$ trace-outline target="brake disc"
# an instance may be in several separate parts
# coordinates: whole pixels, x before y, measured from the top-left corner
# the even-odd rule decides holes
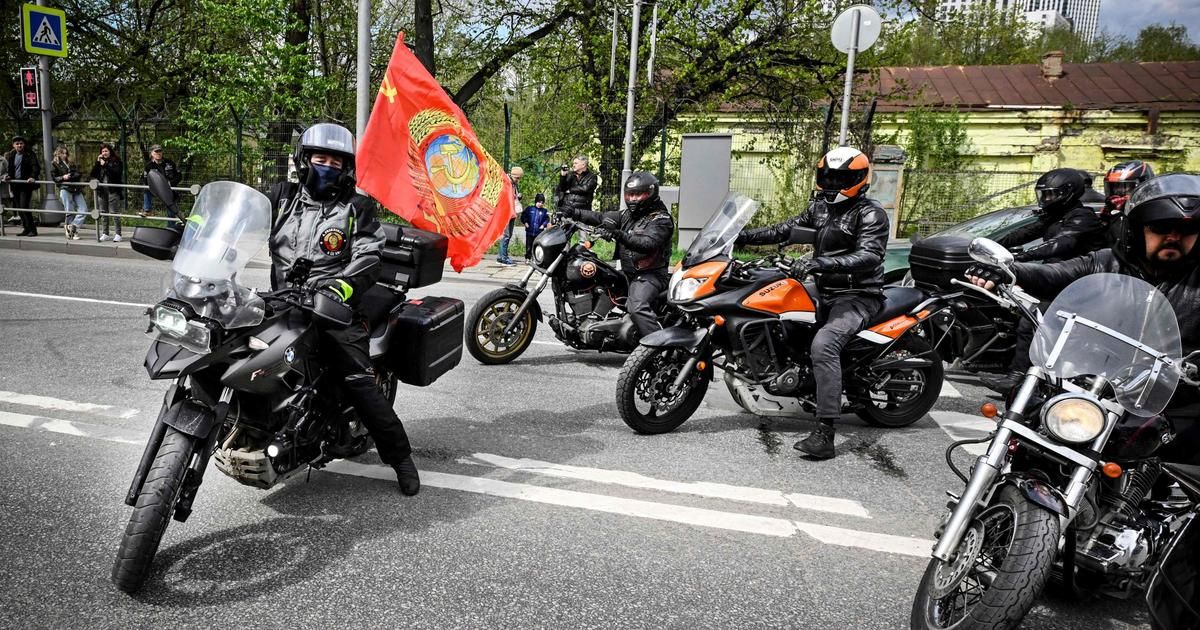
[[[969,573],[974,566],[983,546],[984,534],[982,524],[976,520],[965,532],[954,557],[950,562],[940,562],[933,576],[930,586],[930,594],[933,599],[942,599],[952,593]]]

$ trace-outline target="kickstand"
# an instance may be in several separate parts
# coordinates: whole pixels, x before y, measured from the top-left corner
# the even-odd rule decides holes
[[[309,465],[306,472],[306,484],[310,482],[311,477],[311,473],[313,469],[314,468],[310,465]]]

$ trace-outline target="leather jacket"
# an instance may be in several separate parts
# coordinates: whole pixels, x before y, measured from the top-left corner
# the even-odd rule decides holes
[[[741,233],[736,241],[741,244],[762,245],[787,243],[794,227],[817,229],[813,258],[818,265],[817,287],[823,293],[881,293],[884,282],[883,261],[890,230],[887,212],[875,201],[864,196],[837,204],[831,204],[819,199],[812,202],[806,211],[796,217],[774,226],[748,230]]]
[[[637,214],[619,211],[595,212],[588,210],[571,210],[566,214],[583,223],[598,226],[606,223],[619,226],[616,234],[618,258],[621,262],[621,270],[627,274],[656,273],[664,272],[669,265],[674,229],[674,222],[667,207],[660,200],[647,211]]]
[[[1038,261],[1055,262],[1081,256],[1100,247],[1105,239],[1105,226],[1096,212],[1087,207],[1079,205],[1061,214],[1046,214],[1039,216],[1039,220],[1013,232],[998,241],[1004,247],[1015,247],[1042,237],[1044,241],[1037,246],[1016,255],[1015,259],[1019,262]]]
[[[594,194],[598,186],[597,176],[589,169],[580,174],[570,172],[560,177],[557,192],[561,198],[559,210],[569,209],[578,210],[591,210]]]
[[[1088,275],[1099,273],[1112,273],[1132,276],[1146,281],[1163,293],[1174,308],[1179,324],[1182,343],[1185,354],[1200,348],[1200,265],[1195,265],[1178,274],[1167,277],[1156,277],[1139,265],[1131,263],[1112,249],[1103,249],[1083,256],[1055,263],[1017,263],[1012,266],[1018,284],[1033,296],[1043,300],[1051,300],[1074,281]]]
[[[308,281],[341,280],[353,287],[347,301],[352,304],[375,283],[379,275],[381,262],[380,252],[387,238],[375,215],[373,205],[367,197],[351,192],[327,201],[314,200],[303,187],[287,181],[274,186],[268,194],[275,217],[269,241],[272,264],[272,288],[286,287],[286,277],[297,259],[306,258],[313,262]]]

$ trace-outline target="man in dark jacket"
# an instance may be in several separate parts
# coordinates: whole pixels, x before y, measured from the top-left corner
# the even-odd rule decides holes
[[[1017,282],[1026,292],[1040,299],[1050,300],[1077,279],[1096,273],[1111,273],[1128,275],[1142,279],[1158,288],[1172,305],[1178,320],[1184,355],[1200,349],[1200,251],[1196,245],[1200,229],[1200,176],[1172,174],[1149,180],[1132,194],[1125,208],[1124,233],[1118,245],[1069,260],[1050,264],[1017,263],[1011,267]],[[1188,435],[1186,457],[1174,461],[1195,460],[1200,453],[1200,428],[1194,421],[1200,399],[1191,389],[1181,385],[1169,408],[1181,438]],[[990,289],[1009,278],[1001,271],[984,265],[974,265],[966,272],[969,279],[979,286]],[[1177,440],[1172,449],[1179,450],[1181,440]]]
[[[355,193],[355,147],[353,134],[337,124],[321,123],[304,131],[292,157],[300,183],[281,182],[273,187],[268,196],[276,213],[269,242],[272,261],[272,287],[284,287],[298,261],[312,263],[305,286],[356,307],[362,295],[373,286],[380,272],[380,252],[386,239],[369,199]],[[347,328],[322,328],[323,361],[343,378],[344,391],[374,440],[381,459],[396,471],[401,492],[411,496],[420,492],[419,474],[412,459],[409,439],[391,404],[378,389],[369,351],[369,330],[361,312]]]
[[[737,239],[739,243],[754,245],[787,243],[794,227],[817,229],[813,257],[796,262],[791,274],[800,279],[815,273],[825,322],[812,340],[810,354],[816,386],[816,415],[820,424],[807,438],[795,444],[795,448],[815,458],[826,459],[834,457],[834,422],[840,417],[842,406],[842,384],[841,351],[854,335],[863,330],[882,308],[883,260],[890,230],[887,214],[879,204],[865,196],[869,183],[870,161],[864,153],[849,147],[840,147],[824,155],[818,165],[816,176],[817,196],[804,213],[776,226],[746,231]]]
[[[1035,190],[1038,203],[1038,221],[1011,233],[998,241],[1003,246],[1012,248],[1042,237],[1043,243],[1015,255],[1017,262],[1055,262],[1082,256],[1103,246],[1105,239],[1105,226],[1095,211],[1083,205],[1081,200],[1088,188],[1088,178],[1078,169],[1061,168],[1047,172],[1038,179]],[[1007,374],[982,379],[983,383],[997,392],[1006,393],[1020,380],[1030,364],[1028,352],[1035,330],[1029,322],[1022,320],[1017,327],[1014,354]]]
[[[616,241],[621,267],[628,280],[628,296],[626,309],[637,328],[639,335],[644,336],[662,328],[654,311],[659,297],[666,288],[669,277],[667,270],[671,252],[674,223],[669,211],[660,199],[658,180],[649,172],[639,171],[630,175],[624,186],[623,196],[627,207],[626,211],[595,212],[568,204],[563,210],[563,215],[587,224],[600,226],[610,232]]]
[[[163,146],[156,144],[151,146],[143,171],[142,180],[143,185],[147,182],[147,175],[151,170],[156,170],[162,173],[172,187],[178,186],[183,177],[173,161],[164,157]],[[152,195],[148,189],[143,193],[143,209],[139,214],[144,217],[148,215],[152,208]],[[175,218],[175,213],[168,205],[167,212],[169,217]]]
[[[569,170],[564,167],[560,173],[560,179],[556,191],[556,197],[559,211],[574,210],[591,210],[595,191],[598,185],[597,176],[588,169],[588,157],[580,155],[575,157]]]
[[[32,194],[36,187],[35,181],[41,174],[41,166],[38,158],[34,152],[26,148],[26,139],[21,136],[15,136],[12,140],[12,150],[6,154],[7,172],[3,174],[3,178],[10,183],[13,207],[28,209],[32,207]],[[22,226],[22,232],[17,236],[37,236],[37,224],[32,211],[18,211]]]

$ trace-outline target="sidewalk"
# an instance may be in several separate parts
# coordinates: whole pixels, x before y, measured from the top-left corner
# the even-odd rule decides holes
[[[38,237],[18,237],[14,235],[21,230],[18,226],[6,226],[6,236],[0,236],[0,249],[15,249],[100,257],[148,259],[131,249],[128,239],[133,229],[125,230],[123,242],[96,242],[96,230],[90,226],[80,227],[80,240],[66,240],[63,228],[40,228]],[[460,274],[456,272],[446,263],[442,281],[486,282],[500,284],[519,282],[528,269],[527,265],[502,266],[495,262],[494,256],[486,254],[484,260]],[[270,268],[270,260],[265,247],[248,265],[252,268]]]

